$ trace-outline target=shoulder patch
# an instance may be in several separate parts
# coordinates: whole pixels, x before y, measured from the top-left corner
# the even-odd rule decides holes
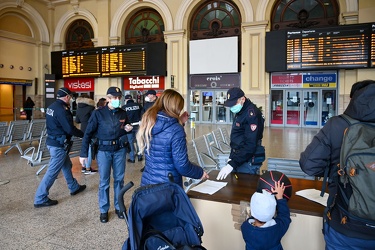
[[[251,130],[254,131],[257,129],[257,125],[255,124],[251,124],[250,127]]]

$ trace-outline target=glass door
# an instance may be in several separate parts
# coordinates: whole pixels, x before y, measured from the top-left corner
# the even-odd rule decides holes
[[[216,123],[226,123],[228,122],[227,115],[227,110],[225,106],[224,107],[224,103],[226,100],[226,91],[215,91],[215,100],[216,100],[214,104],[216,106],[214,107],[215,113],[215,119]]]
[[[301,95],[301,91],[295,90],[286,90],[286,102],[285,100],[286,106],[286,123],[284,124],[291,126],[300,126],[301,124],[301,101],[300,99]]]
[[[303,114],[302,119],[302,125],[306,127],[318,127],[319,125],[319,107],[320,107],[319,103],[318,103],[320,99],[318,98],[319,94],[319,90],[303,90],[303,106],[300,106],[304,109],[300,111]]]
[[[336,90],[322,90],[321,101],[322,108],[321,109],[321,125],[324,126],[330,117],[337,115],[336,111],[337,109],[336,104],[337,106],[336,97]]]

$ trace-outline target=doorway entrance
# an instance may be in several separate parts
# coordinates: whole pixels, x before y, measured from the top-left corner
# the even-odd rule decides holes
[[[336,114],[337,107],[336,98],[336,89],[280,89],[280,90],[271,90],[271,119],[270,124],[274,126],[301,127],[320,127],[324,126],[328,119]]]

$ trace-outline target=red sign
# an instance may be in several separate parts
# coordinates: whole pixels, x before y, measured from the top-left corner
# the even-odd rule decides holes
[[[157,90],[164,90],[165,86],[165,77],[163,76],[136,76],[134,77],[124,77],[124,90],[138,90],[140,91],[152,89]]]
[[[291,88],[302,87],[302,74],[282,73],[273,73],[271,76],[271,88]]]
[[[93,92],[94,90],[94,86],[95,78],[68,78],[64,79],[64,87],[68,88],[69,89],[73,92]]]

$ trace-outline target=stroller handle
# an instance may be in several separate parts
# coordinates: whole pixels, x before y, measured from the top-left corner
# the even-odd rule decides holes
[[[123,187],[120,191],[119,195],[118,196],[119,201],[120,213],[126,212],[126,208],[124,202],[124,195],[130,188],[134,186],[134,183],[131,181],[124,186]]]

